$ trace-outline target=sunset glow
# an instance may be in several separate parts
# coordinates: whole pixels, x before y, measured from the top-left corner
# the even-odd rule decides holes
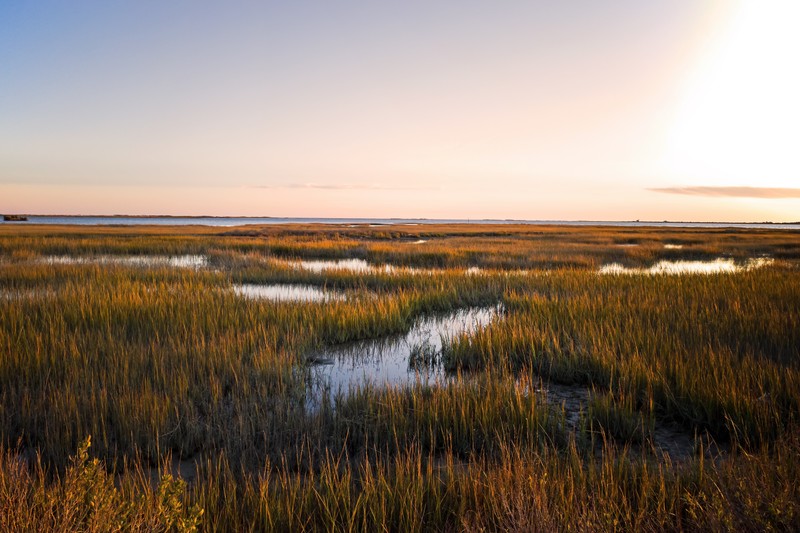
[[[800,3],[789,1],[769,1],[765,2],[745,2],[739,5],[728,28],[723,30],[718,41],[698,64],[688,83],[670,132],[665,172],[674,181],[725,187],[742,186],[781,187],[787,188],[800,186],[800,159],[797,148],[800,144],[800,71],[795,66],[800,43],[797,22],[800,18]]]
[[[625,2],[519,2],[500,6],[477,2],[404,2],[395,5],[357,2],[242,3],[236,7],[209,2],[130,3],[116,6],[92,1],[3,4],[0,8],[0,73],[0,212],[70,214],[151,214],[354,217],[495,218],[579,220],[694,220],[787,221],[799,219],[800,147],[800,72],[797,67],[799,4],[786,0]]]

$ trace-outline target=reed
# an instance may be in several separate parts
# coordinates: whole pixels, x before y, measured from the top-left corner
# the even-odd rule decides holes
[[[800,474],[800,239],[789,231],[517,226],[397,226],[384,228],[313,226],[242,228],[47,228],[0,227],[0,515],[0,530],[411,530],[709,530],[800,529],[800,495],[794,481]],[[445,370],[439,383],[398,388],[374,384],[346,394],[323,394],[314,410],[306,403],[313,392],[306,355],[324,346],[406,332],[420,316],[499,303],[504,311],[486,327],[446,340],[441,354],[419,345],[413,363]],[[763,268],[713,275],[598,275],[597,269],[608,261],[643,267],[660,260],[732,258],[742,264],[761,253],[777,259]],[[298,303],[246,299],[232,292],[233,283],[302,283],[346,292],[346,300]],[[659,423],[699,437],[693,458],[654,457],[648,446]],[[591,392],[579,424],[537,392],[541,379]],[[291,260],[348,258],[396,269],[309,271],[292,266]],[[107,257],[184,256],[201,254],[208,262],[187,268]],[[84,262],[59,264],[48,256],[84,257]]]

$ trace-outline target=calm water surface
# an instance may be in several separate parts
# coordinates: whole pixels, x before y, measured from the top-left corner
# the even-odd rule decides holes
[[[418,381],[425,383],[445,379],[440,365],[433,365],[429,367],[413,368],[410,362],[412,352],[440,355],[444,341],[461,334],[473,332],[488,325],[502,310],[501,306],[484,308],[469,308],[446,315],[420,319],[406,334],[345,344],[326,348],[309,354],[308,360],[312,362],[310,396],[307,401],[310,408],[316,408],[324,392],[346,394],[366,384],[395,386],[412,384]]]
[[[447,224],[520,224],[543,225],[594,226],[631,227],[720,228],[788,229],[800,230],[800,223],[784,224],[746,223],[679,222],[601,221],[515,220],[503,219],[395,219],[391,218],[379,219],[355,218],[290,218],[268,217],[178,217],[82,216],[47,216],[29,215],[26,222],[7,222],[0,220],[0,224],[24,225],[29,224],[103,225],[189,225],[222,226],[293,224],[325,224],[359,226],[408,225]]]
[[[599,270],[599,274],[624,275],[630,275],[643,274],[650,275],[665,274],[669,275],[733,273],[742,272],[769,265],[774,261],[768,258],[760,258],[752,259],[744,264],[736,264],[733,259],[718,258],[712,261],[661,261],[647,268],[626,267],[618,263],[613,263],[602,266]]]
[[[261,299],[280,302],[322,302],[340,300],[344,300],[345,296],[343,293],[324,290],[310,285],[290,284],[239,284],[233,286],[233,290],[236,294],[252,299]]]
[[[154,267],[192,268],[196,269],[208,266],[208,258],[203,255],[184,255],[172,256],[150,255],[122,256],[103,255],[95,256],[65,256],[47,256],[41,259],[41,263],[56,265],[98,264],[100,265],[113,264],[129,266]]]

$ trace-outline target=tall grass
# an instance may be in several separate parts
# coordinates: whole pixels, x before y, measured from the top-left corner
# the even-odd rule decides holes
[[[445,350],[445,364],[449,369],[476,370],[506,365],[514,369],[534,372],[559,383],[593,385],[619,392],[621,396],[633,398],[638,407],[652,406],[659,415],[728,440],[737,439],[756,446],[774,439],[788,429],[796,428],[800,406],[800,369],[798,365],[800,290],[794,272],[768,269],[760,272],[706,276],[653,276],[597,278],[589,274],[551,275],[542,291],[531,295],[510,294],[506,300],[508,318],[472,335],[458,338]]]
[[[797,529],[800,525],[798,418],[800,407],[800,290],[797,235],[789,232],[532,227],[443,226],[376,228],[293,227],[220,230],[212,228],[43,228],[0,229],[0,529],[11,530],[376,530],[552,530]],[[450,376],[438,385],[388,389],[377,384],[342,396],[325,396],[316,410],[306,408],[311,388],[305,354],[323,346],[406,331],[420,315],[500,302],[507,310],[486,328],[448,340],[440,358]],[[783,260],[761,270],[706,276],[598,276],[595,268],[608,261],[642,266],[661,259],[732,257],[741,261],[761,252]],[[702,452],[687,461],[658,460],[635,444],[651,440],[654,423],[669,423],[690,434],[708,433],[729,451],[720,456]],[[236,282],[305,283],[348,291],[348,300],[319,303],[284,303],[244,299],[230,289]],[[175,254],[206,254],[208,268],[188,269],[107,264],[45,264],[45,255]],[[535,393],[539,378],[594,390],[594,400],[585,407],[585,423],[576,428],[566,422],[564,413]],[[283,259],[353,257],[432,271],[310,272],[289,267]],[[195,465],[190,484],[174,476],[172,460]],[[471,265],[485,268],[478,276],[464,272]]]

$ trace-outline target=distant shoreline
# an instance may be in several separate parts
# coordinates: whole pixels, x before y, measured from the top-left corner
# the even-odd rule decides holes
[[[270,225],[275,224],[328,224],[359,225],[363,224],[382,225],[428,225],[445,224],[546,225],[639,227],[643,226],[662,227],[724,227],[781,228],[800,229],[800,221],[788,222],[758,221],[760,222],[641,220],[601,221],[595,220],[535,220],[513,219],[481,219],[407,218],[397,217],[375,218],[349,217],[325,217],[225,216],[184,215],[49,215],[15,213],[14,215],[28,217],[25,221],[5,222],[10,224],[25,225],[43,224],[106,225],[188,225],[193,224],[213,226],[230,226],[254,224]]]
[[[584,224],[620,224],[624,223],[651,224],[756,224],[770,225],[774,224],[791,225],[800,224],[800,220],[784,222],[768,221],[738,221],[662,220],[601,220],[579,219],[550,220],[546,219],[454,218],[402,217],[333,217],[277,216],[265,215],[261,216],[247,215],[176,215],[164,214],[140,215],[114,214],[110,215],[100,214],[47,214],[25,213],[3,213],[10,215],[43,218],[121,218],[144,219],[166,219],[170,218],[185,219],[247,219],[314,220],[357,220],[372,221],[393,220],[404,221],[408,220],[423,221],[434,223],[439,222],[464,221],[465,223],[496,222],[530,224],[558,223],[573,224],[577,223]]]

